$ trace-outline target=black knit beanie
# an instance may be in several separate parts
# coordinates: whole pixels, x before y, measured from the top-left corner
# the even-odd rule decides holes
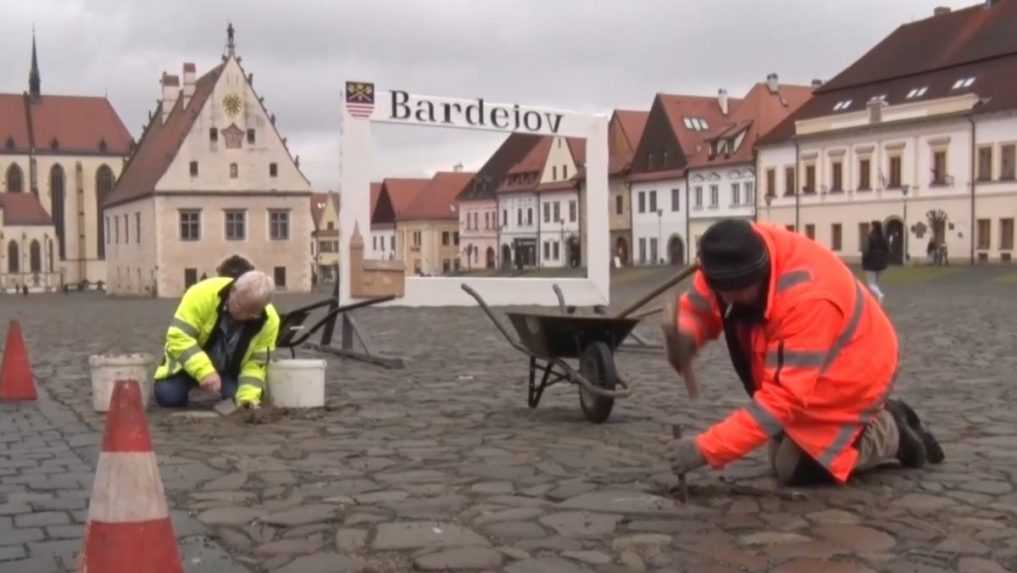
[[[749,222],[741,219],[727,219],[712,225],[700,239],[699,255],[702,268],[708,282],[713,289],[724,291],[738,290],[752,285],[766,278],[769,265],[769,257],[765,244],[762,239],[753,229]]]

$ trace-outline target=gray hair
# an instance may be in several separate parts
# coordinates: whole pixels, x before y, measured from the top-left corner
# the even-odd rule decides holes
[[[273,279],[261,271],[253,270],[244,273],[234,281],[232,292],[237,298],[237,302],[242,301],[249,303],[257,303],[261,306],[266,306],[271,300],[272,294],[275,288]]]

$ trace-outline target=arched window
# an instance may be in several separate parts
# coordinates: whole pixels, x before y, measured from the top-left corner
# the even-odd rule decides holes
[[[18,245],[15,240],[11,240],[8,245],[8,272],[12,274],[19,273],[20,271],[20,255]]]
[[[6,174],[6,190],[9,192],[19,193],[23,191],[23,173],[19,165],[13,162],[9,167]]]
[[[38,240],[34,239],[30,245],[30,272],[34,273],[38,273],[42,272],[42,251],[41,246]]]
[[[61,260],[66,259],[65,248],[65,174],[63,169],[59,164],[55,164],[51,169],[50,174],[50,183],[51,213],[57,236],[58,250]]]
[[[97,257],[100,259],[105,259],[105,246],[103,238],[105,233],[103,211],[103,206],[106,196],[112,191],[114,183],[114,178],[112,170],[105,163],[98,168],[96,175],[96,230]]]
[[[47,240],[47,247],[48,271],[53,274],[55,264],[54,259],[53,244],[53,240]]]

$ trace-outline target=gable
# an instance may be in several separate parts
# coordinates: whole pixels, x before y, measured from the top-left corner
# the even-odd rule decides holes
[[[577,167],[570,146],[567,142],[565,137],[557,136],[551,140],[546,159],[542,171],[540,181],[541,184],[564,181],[575,176],[577,172]]]
[[[632,160],[631,169],[633,173],[646,173],[658,171],[664,171],[683,168],[686,163],[686,158],[680,146],[661,96],[657,94],[648,116],[646,125]]]
[[[180,109],[183,102],[179,99],[172,114],[187,113],[193,117],[174,157],[155,185],[155,191],[198,191],[310,192],[310,185],[299,169],[243,69],[235,58],[228,58],[205,100],[199,102],[194,98],[186,110]],[[197,163],[197,176],[191,174],[191,162]],[[197,109],[190,109],[195,104],[201,104]]]

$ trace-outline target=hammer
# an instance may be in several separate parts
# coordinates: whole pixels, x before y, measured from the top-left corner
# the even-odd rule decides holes
[[[683,503],[688,503],[688,492],[685,473],[683,472],[677,475],[679,482],[679,486],[678,499]],[[680,439],[682,436],[681,424],[672,424],[672,434],[675,439]]]

